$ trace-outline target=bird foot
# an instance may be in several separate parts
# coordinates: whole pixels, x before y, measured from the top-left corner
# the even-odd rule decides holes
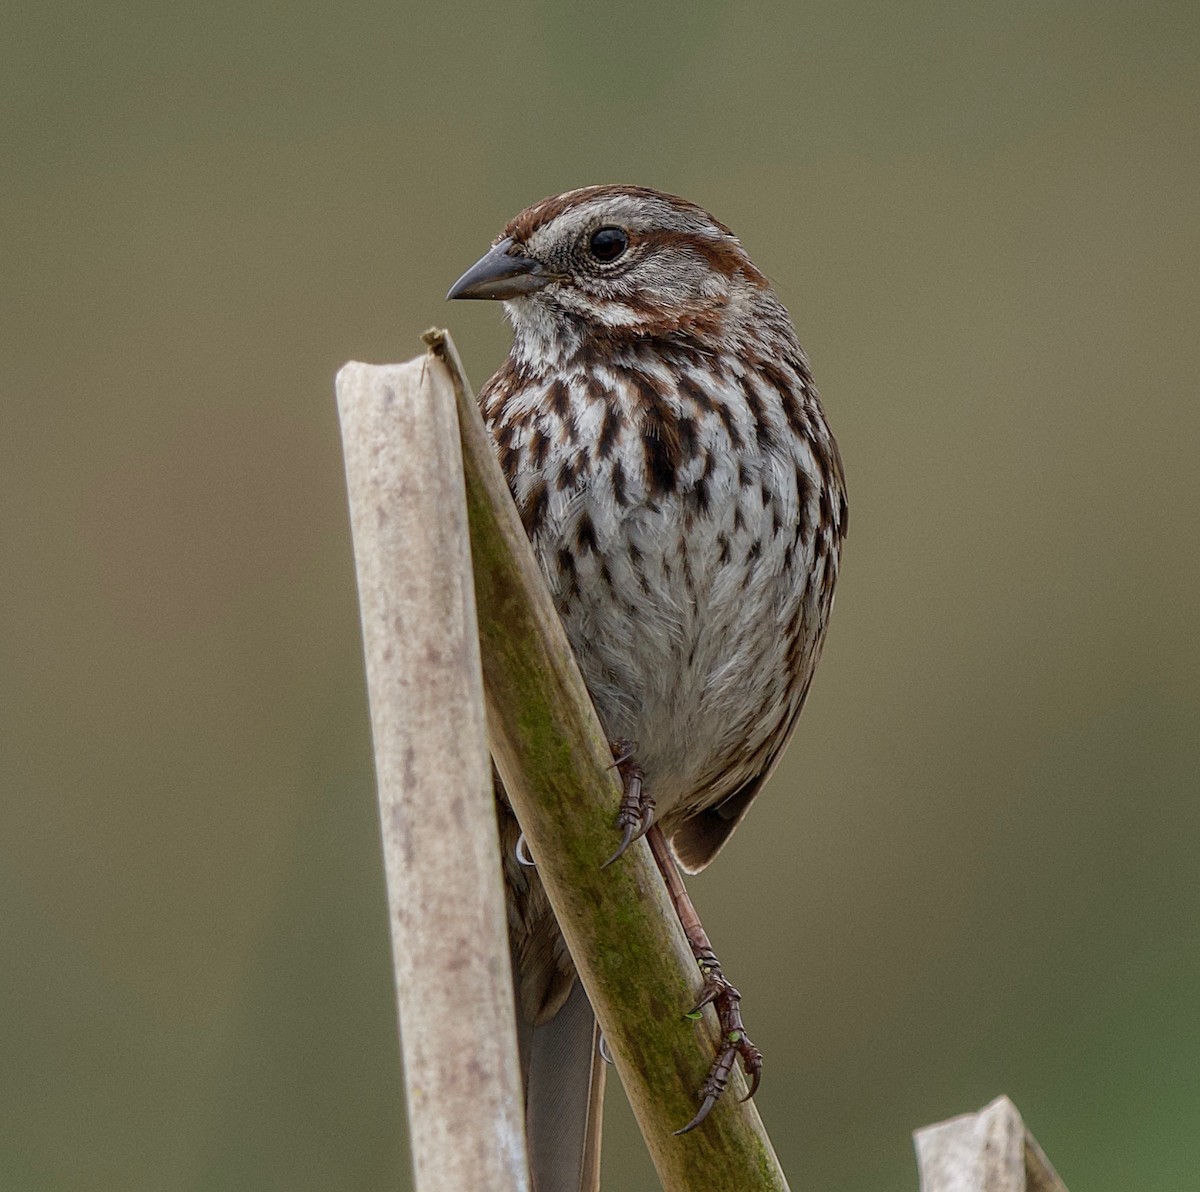
[[[759,1087],[763,1062],[762,1054],[749,1038],[745,1030],[740,1010],[741,995],[724,976],[715,957],[710,953],[698,959],[705,981],[701,998],[689,1017],[698,1016],[706,1005],[713,1005],[720,1026],[721,1040],[717,1054],[699,1091],[702,1103],[695,1117],[674,1134],[681,1135],[688,1133],[704,1121],[724,1092],[739,1056],[750,1087],[743,1101],[752,1098]]]
[[[624,739],[609,742],[615,758],[611,768],[617,769],[622,781],[624,791],[619,807],[616,825],[623,835],[616,852],[603,863],[602,868],[606,868],[622,856],[633,841],[642,837],[654,823],[655,802],[643,789],[643,770],[633,757],[637,743]]]

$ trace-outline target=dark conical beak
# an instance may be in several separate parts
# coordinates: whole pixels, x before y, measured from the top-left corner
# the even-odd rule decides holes
[[[492,248],[457,280],[446,295],[447,300],[458,299],[510,299],[537,291],[556,279],[554,275],[546,271],[541,263],[514,250],[511,238],[506,238]]]

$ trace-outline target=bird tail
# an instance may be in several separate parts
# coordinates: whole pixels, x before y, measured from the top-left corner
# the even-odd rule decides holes
[[[552,1018],[533,1028],[523,1057],[526,1061],[526,1131],[534,1192],[599,1192],[600,1143],[605,1066],[599,1053],[597,1024],[582,985],[577,979],[566,1001]]]

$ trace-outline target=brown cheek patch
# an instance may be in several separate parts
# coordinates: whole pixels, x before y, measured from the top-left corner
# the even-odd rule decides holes
[[[635,239],[636,243],[645,246],[647,250],[666,249],[684,249],[699,257],[715,272],[729,279],[740,275],[752,284],[760,288],[768,288],[767,279],[750,260],[740,245],[731,238],[715,239],[694,233],[665,229],[657,229],[639,234]]]

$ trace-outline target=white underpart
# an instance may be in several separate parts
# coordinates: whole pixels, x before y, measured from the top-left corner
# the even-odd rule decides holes
[[[700,453],[680,474],[677,492],[651,497],[638,468],[625,468],[627,505],[615,500],[610,468],[599,467],[562,492],[553,483],[563,464],[576,458],[581,447],[555,441],[541,472],[517,476],[518,501],[543,477],[551,487],[547,515],[533,543],[608,735],[636,741],[649,788],[664,809],[691,800],[703,789],[706,803],[716,801],[755,775],[765,762],[759,751],[778,733],[796,686],[787,666],[785,629],[800,602],[810,602],[813,629],[819,619],[814,532],[806,544],[794,546],[789,569],[783,563],[800,515],[795,463],[799,457],[813,469],[812,451],[785,434],[780,401],[764,389],[767,418],[779,431],[777,448],[760,454],[750,411],[734,394],[716,394],[730,404],[747,450],[737,454],[723,425],[715,417],[700,422]],[[601,376],[629,414],[613,456],[640,460],[639,398],[621,375],[601,369]],[[599,440],[604,410],[576,381],[569,385],[580,445]],[[686,534],[681,533],[693,488],[710,453],[709,513],[695,516]],[[538,426],[546,388],[534,386],[516,401],[533,415],[529,434]],[[574,546],[581,517],[586,513],[595,528],[597,551],[581,554]],[[566,596],[569,580],[558,564],[558,551],[567,544],[574,553],[579,593]],[[754,482],[748,492],[738,483],[740,463],[749,467]],[[761,551],[746,581],[746,555],[757,542]],[[689,415],[672,388],[668,400],[677,414]],[[731,755],[750,759],[742,769],[728,767]],[[815,494],[806,521],[816,525]],[[765,508],[761,496],[764,485],[774,498]],[[693,373],[694,381],[711,385],[703,373]],[[782,528],[774,531],[776,501]],[[606,566],[612,589],[601,575]]]

